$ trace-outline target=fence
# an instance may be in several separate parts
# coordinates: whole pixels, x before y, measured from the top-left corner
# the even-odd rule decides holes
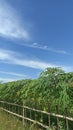
[[[73,123],[73,119],[72,117],[68,117],[67,114],[67,110],[66,109],[66,114],[64,115],[62,115],[58,114],[58,108],[56,105],[56,113],[51,113],[50,111],[48,112],[39,110],[32,108],[29,107],[24,105],[24,104],[23,102],[23,106],[16,104],[3,101],[0,101],[0,109],[4,110],[6,112],[18,117],[22,119],[23,123],[23,125],[28,122],[29,123],[31,124],[32,123],[36,124],[41,127],[45,129],[50,128],[52,123],[51,120],[54,120],[56,124],[54,127],[55,128],[57,129],[55,130],[60,130],[59,123],[60,120],[64,120],[65,124],[64,123],[66,130],[69,130],[69,121],[72,121]]]

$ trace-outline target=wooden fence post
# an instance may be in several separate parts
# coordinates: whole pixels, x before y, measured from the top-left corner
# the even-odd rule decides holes
[[[50,114],[48,116],[48,118],[49,128],[51,125]],[[48,112],[50,113],[50,108],[50,104],[48,104]]]
[[[41,111],[41,123],[43,123],[43,113]]]
[[[66,120],[66,129],[69,130],[68,121],[67,117]],[[65,116],[68,116],[67,108],[65,108],[65,112],[66,112]]]
[[[23,127],[24,125],[24,101],[23,103]]]
[[[19,109],[19,105],[18,107],[18,111],[17,112],[19,116],[20,114]],[[18,119],[19,119],[19,118],[18,117]]]
[[[30,112],[30,119],[32,119],[31,109]],[[30,124],[31,126],[31,122],[30,120]]]
[[[37,106],[36,97],[36,95],[34,99],[35,106],[34,106],[36,110]],[[35,115],[35,121],[37,117],[36,112],[37,111],[34,111]]]
[[[58,130],[60,130],[59,125],[59,118],[57,116],[57,124]],[[58,111],[58,105],[56,105],[56,114],[60,113]]]

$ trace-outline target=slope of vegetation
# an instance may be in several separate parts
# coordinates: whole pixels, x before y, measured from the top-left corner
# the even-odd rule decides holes
[[[54,112],[55,110],[55,106],[58,105],[59,111],[60,114],[64,114],[64,109],[67,108],[68,115],[73,117],[73,74],[72,72],[66,73],[61,69],[59,68],[48,68],[40,74],[39,78],[38,78],[34,80],[29,79],[25,80],[18,81],[14,82],[4,83],[5,84],[0,84],[0,100],[2,100],[15,103],[22,104],[24,100],[25,105],[27,105],[31,107],[36,107],[34,108],[41,109],[47,111],[48,111],[48,106],[50,105],[51,112]]]

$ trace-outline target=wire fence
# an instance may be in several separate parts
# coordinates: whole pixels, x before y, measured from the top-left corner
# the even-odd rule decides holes
[[[23,105],[20,105],[16,104],[3,101],[0,101],[0,109],[1,109],[6,112],[18,117],[19,118],[21,118],[23,122],[23,125],[28,124],[26,123],[30,124],[34,123],[35,125],[43,129],[45,129],[50,128],[53,122],[54,122],[54,130],[60,130],[59,122],[62,121],[60,122],[64,122],[64,126],[66,130],[69,130],[69,124],[70,126],[69,122],[73,122],[73,118],[72,117],[68,117],[67,112],[67,108],[63,111],[65,111],[65,115],[60,115],[58,111],[58,106],[56,106],[56,111],[55,113],[51,113],[50,109],[50,107],[48,112],[40,110],[39,110],[32,108],[31,108],[27,106],[25,106],[24,102]]]

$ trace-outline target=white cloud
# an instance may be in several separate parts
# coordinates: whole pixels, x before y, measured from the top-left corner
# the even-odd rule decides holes
[[[0,37],[3,37],[13,39],[23,39],[25,41],[30,39],[30,35],[26,26],[25,23],[23,24],[18,16],[17,12],[7,3],[6,2],[5,0],[0,0]],[[26,43],[22,44],[20,42],[20,45],[24,45],[25,46],[39,49],[52,52],[62,54],[69,54],[69,53],[63,50],[57,50],[53,48],[51,48],[46,45],[42,45],[39,43],[35,43],[37,42],[30,44],[24,44]]]
[[[39,60],[37,61],[38,60],[25,59],[19,58],[19,53],[17,57],[15,54],[15,52],[5,50],[1,50],[0,48],[1,55],[0,56],[0,61],[4,63],[13,64],[23,66],[29,67],[37,69],[41,69],[42,70],[48,67],[54,67],[54,65],[47,63],[44,62]],[[20,57],[21,57],[21,56],[20,55]]]
[[[0,36],[8,38],[18,38],[16,39],[21,38],[25,40],[28,40],[29,38],[29,34],[27,30],[25,28],[26,26],[23,27],[21,22],[20,21],[20,20],[17,15],[17,14],[14,9],[3,0],[3,3],[2,0],[0,2]]]
[[[9,54],[5,53],[1,51],[0,52],[0,59],[3,60],[8,59],[9,58]]]
[[[17,81],[18,79],[6,78],[1,78],[0,76],[0,82],[8,82]]]
[[[43,70],[48,67],[60,67],[65,70],[68,71],[69,71],[73,70],[73,67],[61,65],[58,64],[58,65],[53,64],[41,61],[42,60],[36,60],[32,59],[34,60],[28,59],[22,59],[20,54],[15,55],[17,54],[16,53],[8,50],[2,50],[0,49],[1,54],[0,57],[0,62],[7,63],[8,64],[12,64],[22,66],[26,67],[24,66],[32,68],[37,69]]]
[[[0,73],[7,75],[10,75],[19,77],[23,77],[24,78],[28,76],[25,75],[20,73],[10,72],[4,71],[0,71]]]
[[[70,54],[64,50],[59,50],[49,47],[46,45],[41,45],[37,43],[34,43],[33,42],[32,47],[40,49],[47,51],[53,52],[55,53],[66,54]]]
[[[18,59],[14,59],[13,62],[13,64],[15,64],[19,65],[33,68],[37,69],[41,69],[42,70],[48,67],[54,67],[54,65],[47,63],[46,63],[42,61],[30,60]],[[11,63],[12,63],[12,62],[11,61]]]
[[[24,43],[20,43],[19,45],[28,47],[42,50],[47,51],[54,53],[62,54],[67,55],[72,55],[70,53],[64,50],[60,50],[50,47],[46,46],[48,45],[43,45],[39,43],[29,43],[31,44],[27,43],[28,44]],[[17,42],[16,44],[18,44]]]

